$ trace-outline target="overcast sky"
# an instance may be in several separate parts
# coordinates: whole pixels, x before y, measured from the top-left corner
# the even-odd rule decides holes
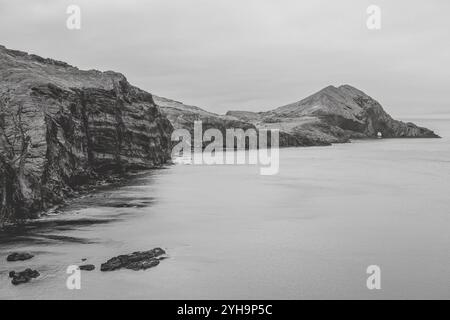
[[[72,0],[0,0],[0,43],[10,48],[22,50],[64,61],[84,69],[112,70],[124,73],[130,82],[152,93],[202,107],[217,113],[224,113],[228,110],[266,110],[299,100],[327,85],[351,84],[377,99],[392,115],[401,116],[435,113],[450,113],[449,93],[450,75],[450,1],[392,0],[330,0],[324,1],[272,0]],[[81,7],[81,30],[67,30],[66,25],[66,7],[75,3]],[[381,7],[381,30],[368,30],[366,26],[366,9],[371,3]]]

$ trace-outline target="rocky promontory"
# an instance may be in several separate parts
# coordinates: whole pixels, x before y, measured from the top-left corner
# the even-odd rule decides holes
[[[349,85],[344,85],[337,87],[329,86],[310,96],[300,101],[265,112],[231,111],[227,112],[228,116],[254,124],[257,128],[272,129],[278,129],[299,139],[306,139],[317,142],[317,144],[327,144],[347,142],[352,139],[376,138],[380,136],[387,138],[439,138],[434,132],[426,128],[420,127],[412,123],[407,123],[393,119],[376,100],[359,90]]]
[[[33,217],[39,211],[60,203],[76,189],[111,173],[122,173],[131,168],[149,168],[162,165],[170,159],[172,126],[153,101],[151,94],[131,85],[122,74],[110,71],[102,72],[94,70],[83,71],[66,63],[0,47],[0,225],[7,221]]]
[[[352,139],[365,139],[376,138],[380,135],[385,138],[439,138],[434,132],[426,128],[420,127],[412,123],[407,123],[393,119],[383,108],[380,103],[363,92],[349,85],[343,85],[339,87],[329,86],[300,101],[265,112],[235,111],[230,111],[223,115],[212,113],[201,108],[165,98],[154,96],[154,101],[176,129],[187,129],[193,135],[194,121],[202,121],[204,131],[210,128],[216,128],[221,130],[224,137],[226,129],[269,129],[280,129],[280,147],[317,146],[330,145],[334,143],[343,143],[348,142]]]

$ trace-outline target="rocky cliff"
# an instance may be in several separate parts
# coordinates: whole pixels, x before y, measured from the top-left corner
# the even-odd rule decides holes
[[[43,58],[0,46],[0,222],[30,217],[38,211],[59,203],[79,187],[112,172],[120,173],[132,168],[147,168],[161,165],[170,158],[170,136],[173,129],[171,124],[154,103],[152,95],[129,84],[124,75],[114,72],[82,71],[63,62]]]
[[[412,123],[406,123],[395,120],[388,114],[378,102],[363,92],[349,85],[344,85],[339,87],[329,86],[310,96],[300,101],[266,112],[229,111],[227,115],[253,124],[258,128],[276,128],[299,139],[304,138],[324,144],[346,142],[351,139],[376,138],[380,132],[384,138],[437,138],[438,136],[431,130],[417,126]]]
[[[202,121],[203,129],[204,131],[210,128],[218,129],[224,132],[228,128],[241,128],[245,130],[249,128],[256,128],[252,124],[235,118],[216,114],[194,106],[187,105],[177,101],[153,95],[155,103],[160,107],[161,111],[169,120],[175,129],[186,129],[192,133],[194,125],[194,121]]]
[[[226,135],[226,129],[244,129],[242,130],[253,129],[258,130],[257,126],[248,119],[243,117],[224,115],[220,115],[209,112],[199,107],[187,105],[177,101],[153,95],[155,103],[160,107],[163,114],[166,115],[175,129],[187,129],[193,138],[194,121],[201,121],[203,132],[210,128],[219,129],[225,138]],[[279,137],[280,146],[284,147],[291,146],[305,146],[324,145],[321,141],[316,139],[312,139],[306,136],[295,136],[287,132],[281,131]]]

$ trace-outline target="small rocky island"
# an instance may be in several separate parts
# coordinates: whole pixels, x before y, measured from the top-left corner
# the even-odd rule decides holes
[[[155,96],[130,84],[122,74],[111,71],[103,72],[95,70],[83,71],[64,62],[54,60],[0,46],[0,225],[22,219],[37,217],[41,211],[62,203],[79,189],[114,173],[123,174],[130,170],[159,167],[171,159],[171,134],[175,128],[184,128],[193,131],[193,122],[200,119],[203,123],[203,129],[216,128],[224,131],[229,128],[280,129],[280,146],[313,146],[347,142],[351,139],[377,138],[379,133],[386,138],[434,138],[439,137],[431,130],[392,119],[378,102],[361,91],[348,85],[337,87],[330,86],[298,102],[265,112],[230,111],[225,115],[219,115],[172,100]],[[155,265],[156,260],[139,264],[131,264],[132,269]],[[109,263],[115,265],[118,260]]]

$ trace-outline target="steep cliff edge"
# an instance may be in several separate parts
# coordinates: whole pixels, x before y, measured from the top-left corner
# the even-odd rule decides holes
[[[129,84],[123,75],[116,72],[82,71],[63,62],[43,58],[0,46],[0,224],[6,221],[31,217],[38,211],[60,203],[78,187],[111,172],[121,173],[131,168],[148,168],[158,166],[170,159],[170,135],[174,128],[154,103],[152,95]]]
[[[349,85],[344,85],[339,87],[329,86],[310,96],[300,101],[266,112],[229,111],[227,115],[253,124],[259,128],[275,128],[297,137],[304,137],[325,143],[335,143],[346,142],[351,139],[376,138],[380,132],[384,138],[439,138],[434,132],[428,129],[417,126],[412,123],[405,123],[394,119],[384,111],[383,107],[375,100],[363,92]]]

